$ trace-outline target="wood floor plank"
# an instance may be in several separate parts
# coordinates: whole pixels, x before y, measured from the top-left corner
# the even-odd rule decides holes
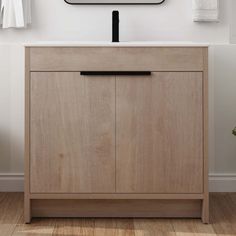
[[[235,193],[233,194],[227,194],[225,195],[226,201],[225,199],[225,204],[227,204],[229,213],[226,214],[229,215],[228,219],[235,233],[236,236],[236,195]]]
[[[19,193],[9,193],[1,196],[0,207],[0,236],[11,236],[21,216],[23,208],[23,194]]]
[[[201,220],[195,219],[175,219],[177,220],[172,220],[172,225],[173,225],[176,236],[194,236],[192,235],[199,236],[214,236],[216,235],[214,231],[214,230],[210,224],[203,224]]]
[[[0,206],[1,208],[1,204],[3,200],[7,193],[1,193],[0,191]]]
[[[236,236],[236,193],[219,193],[210,195],[210,225],[206,225],[202,224],[201,220],[191,219],[108,219],[33,219],[31,224],[28,225],[24,224],[23,217],[23,193],[0,193],[0,236],[75,236],[164,236]]]
[[[135,236],[134,228],[134,224],[133,219],[119,219],[118,221],[117,219],[116,225],[117,229],[116,227],[116,236]]]
[[[215,236],[216,234],[211,224],[203,224],[201,220],[194,220],[194,224],[196,233],[198,236]]]
[[[58,235],[63,236],[93,236],[94,234],[94,224],[95,224],[93,219],[57,219],[56,221],[56,225],[52,235],[54,236]]]
[[[133,219],[97,219],[95,222],[94,236],[135,236]]]
[[[214,230],[218,236],[235,236],[236,234],[236,218],[235,220],[236,214],[236,208],[232,205],[234,205],[230,199],[230,194],[218,193],[216,194],[211,194],[210,201],[211,222]]]
[[[134,223],[133,219],[119,219],[118,221],[117,219],[116,228],[116,232],[117,230],[116,235],[119,236],[135,236],[134,229]]]
[[[116,223],[115,219],[108,219],[110,220],[102,219],[97,219],[95,222],[94,236],[96,235],[97,236],[112,236],[116,235]]]
[[[14,232],[13,232],[12,236],[52,236],[54,231],[56,219],[33,219],[31,224],[25,224],[24,221],[24,215],[22,210],[22,214],[20,219],[18,223],[15,228]]]
[[[174,236],[176,235],[174,231],[174,229],[169,219],[136,219],[134,220],[135,236],[151,236],[155,235],[162,236]]]
[[[236,208],[236,193],[229,193],[231,194],[226,194],[231,200]],[[215,193],[215,195],[216,195],[216,194]]]

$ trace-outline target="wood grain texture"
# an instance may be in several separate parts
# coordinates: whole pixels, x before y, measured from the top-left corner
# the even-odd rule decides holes
[[[134,221],[131,219],[118,219],[120,220],[114,219],[109,220],[105,219],[98,219],[95,222],[94,236],[135,236],[134,225]]]
[[[167,218],[172,217],[177,218],[181,217],[182,218],[201,218],[201,200],[32,200],[32,216],[35,217],[96,217],[100,218],[101,217],[112,218],[116,217],[121,218],[131,218],[135,217],[138,218],[142,217],[149,218],[158,217]]]
[[[230,194],[224,193],[220,193],[222,194],[215,194],[210,197],[210,222],[216,234],[217,235],[221,235],[232,236],[236,235],[236,194],[234,193]]]
[[[19,193],[0,193],[0,234],[1,236],[5,236],[12,235],[17,224],[20,218],[23,214],[23,204],[24,198],[23,194]]]
[[[121,194],[117,193],[109,194],[90,194],[92,193],[86,194],[72,194],[68,193],[64,194],[45,194],[39,193],[41,194],[30,194],[30,199],[42,199],[40,200],[47,199],[69,199],[78,199],[83,200],[88,199],[86,200],[93,199],[98,199],[107,200],[112,199],[117,200],[140,199],[147,200],[151,199],[155,200],[161,200],[165,199],[174,200],[172,199],[180,200],[184,200],[193,199],[197,200],[202,199],[204,198],[204,194],[152,194],[148,193],[144,194]]]
[[[134,222],[135,235],[138,236],[147,236],[151,235],[166,236],[174,236],[176,235],[174,231],[173,225],[172,225],[170,220],[158,219],[135,219]]]
[[[145,200],[148,205],[148,200],[161,199],[177,200],[186,204],[191,200],[198,199],[198,207],[200,202],[201,210],[197,209],[197,216],[201,212],[202,222],[209,223],[208,164],[208,48],[175,47],[167,48],[160,47],[148,48],[76,47],[72,48],[52,47],[48,48],[26,48],[26,85],[25,172],[26,179],[25,192],[25,222],[31,222],[31,201],[42,204],[36,207],[50,215],[48,210],[42,208],[48,199],[62,199],[62,204],[69,198],[72,202],[78,199],[93,199],[95,205],[96,199],[119,200],[135,200],[129,203],[137,207],[135,199]],[[82,70],[93,71],[160,71],[152,73],[152,77],[81,77],[78,71]],[[168,208],[168,204],[161,205],[161,212],[158,203],[150,212],[155,209],[164,214]],[[193,211],[189,210],[188,216],[193,215]],[[100,203],[100,211],[105,210]],[[63,229],[61,234],[68,233]],[[121,234],[127,234],[125,229]]]
[[[198,72],[154,72],[151,77],[141,77],[137,78],[129,77],[116,77],[117,100],[116,123],[116,167],[117,193],[203,193],[203,131],[202,78],[202,73]]]
[[[203,144],[204,150],[203,148],[204,162],[204,173],[203,171],[204,179],[204,197],[202,207],[202,221],[205,223],[209,223],[209,194],[208,185],[209,161],[209,153],[208,155],[209,150],[208,146],[209,146],[208,126],[209,118],[208,120],[209,114],[209,103],[208,105],[209,101],[208,95],[209,97],[209,93],[208,82],[209,84],[208,77],[208,49],[204,49],[204,60],[203,85],[203,133],[204,131],[203,140]]]
[[[31,164],[30,181],[32,193],[104,193],[115,192],[115,79],[109,77],[97,78],[83,77],[78,73],[57,73],[49,72],[41,73],[31,73],[31,144],[30,148]]]
[[[16,226],[12,235],[17,236],[49,236],[53,235],[54,231],[56,227],[56,220],[54,219],[40,219],[34,220],[33,218],[33,222],[30,224],[24,224],[24,220],[21,216]]]
[[[25,148],[24,153],[25,151],[24,164],[24,175],[25,179],[24,186],[24,206],[25,204],[24,216],[25,222],[28,223],[31,221],[31,204],[29,195],[30,193],[30,50],[28,47],[25,51]]]
[[[202,224],[201,220],[185,219],[102,219],[61,219],[49,218],[41,219],[39,218],[33,219],[31,224],[24,224],[23,197],[23,193],[0,193],[0,236],[53,236],[51,235],[69,236],[81,235],[86,236],[111,236],[115,235],[140,236],[153,236],[157,235],[174,236],[207,236],[211,235],[228,236],[236,236],[236,194],[222,194],[218,193],[210,195],[210,212],[211,224],[207,225]]]
[[[209,235],[214,236],[216,235],[211,225],[201,224],[199,224],[199,220],[194,219],[190,220],[182,219],[184,220],[171,220],[171,222],[173,226],[174,231],[176,234],[176,236],[191,235],[198,235],[205,236]]]
[[[92,71],[126,71],[126,70],[130,71],[134,70],[141,71],[203,71],[203,48],[180,47],[162,48],[164,47],[146,48],[148,47],[140,48],[125,48],[119,47],[113,48],[109,47],[79,48],[80,47],[70,48],[62,48],[54,47],[50,48],[30,48],[31,56],[31,71],[81,71],[85,70]]]
[[[55,227],[52,235],[62,235],[77,236],[75,235],[82,236],[93,236],[94,234],[95,220],[77,219],[58,219],[55,224]]]

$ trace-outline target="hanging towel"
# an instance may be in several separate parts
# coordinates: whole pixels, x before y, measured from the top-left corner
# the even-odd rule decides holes
[[[31,0],[22,0],[23,2],[24,19],[25,28],[26,26],[27,28],[27,25],[31,24]]]
[[[2,24],[2,18],[1,5],[1,0],[0,1],[0,27]]]
[[[197,22],[203,21],[218,22],[219,20],[219,0],[193,0],[193,20]]]
[[[30,0],[1,0],[2,23],[2,27],[5,28],[12,28],[10,27],[18,28],[22,28],[27,26],[27,24],[31,23],[30,4]]]
[[[3,22],[2,24],[3,28],[7,28],[14,27],[19,28],[24,27],[23,7],[22,1],[23,0],[2,0],[1,9],[3,16]]]

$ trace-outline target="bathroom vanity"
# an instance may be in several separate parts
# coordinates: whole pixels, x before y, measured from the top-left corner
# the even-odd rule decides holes
[[[208,46],[203,44],[176,43],[74,43],[38,43],[26,45],[26,74],[25,87],[26,91],[25,142],[25,222],[29,223],[32,217],[187,217],[202,218],[203,223],[208,223],[209,218],[208,205],[208,131]]]

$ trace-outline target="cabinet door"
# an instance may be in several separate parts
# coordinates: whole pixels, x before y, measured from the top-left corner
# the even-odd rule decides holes
[[[202,93],[203,89],[202,76],[201,72],[157,72],[148,77],[117,77],[116,83],[117,93],[116,103],[117,111],[117,124],[116,129],[117,133],[116,164],[116,180],[117,192],[124,193],[201,193],[203,190],[203,114]]]
[[[36,193],[109,193],[115,191],[115,78],[111,77],[95,77],[81,76],[80,73],[64,72],[36,72],[31,74],[30,132],[30,184],[31,192]]]

